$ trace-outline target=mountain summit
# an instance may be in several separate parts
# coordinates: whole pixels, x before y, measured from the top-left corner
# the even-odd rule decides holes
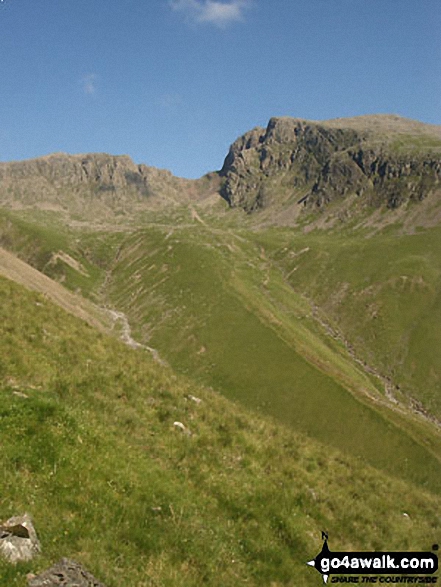
[[[254,129],[233,143],[222,170],[195,181],[172,177],[171,173],[136,164],[127,156],[57,154],[30,161],[0,164],[0,334],[0,401],[4,520],[29,510],[42,537],[42,556],[31,565],[11,567],[0,558],[0,574],[10,587],[22,587],[29,571],[38,573],[66,555],[81,562],[109,586],[155,585],[292,586],[314,587],[318,579],[307,566],[324,528],[332,529],[335,550],[426,552],[437,541],[441,530],[441,361],[441,221],[439,129],[393,116],[320,122],[273,117],[265,129]]]
[[[224,180],[221,193],[231,206],[243,208],[248,213],[272,207],[291,208],[291,215],[297,217],[304,206],[310,210],[325,208],[330,203],[350,199],[356,206],[395,209],[410,201],[421,201],[438,189],[441,181],[441,128],[390,115],[378,115],[318,122],[283,117],[270,119],[266,129],[256,128],[237,139],[231,146],[220,173]]]
[[[0,200],[2,205],[11,208],[50,210],[88,221],[92,219],[133,218],[143,212],[191,204],[216,194],[222,196],[232,208],[242,209],[248,213],[263,212],[256,219],[277,224],[316,223],[318,218],[331,222],[351,219],[380,210],[399,210],[404,213],[413,203],[428,200],[433,204],[441,184],[441,127],[429,125],[392,115],[374,115],[318,122],[285,117],[271,118],[266,128],[257,127],[237,139],[231,146],[220,171],[196,180],[177,178],[168,171],[134,163],[130,157],[100,154],[69,155],[61,153],[27,161],[0,163]],[[433,211],[424,211],[420,213],[433,218]]]

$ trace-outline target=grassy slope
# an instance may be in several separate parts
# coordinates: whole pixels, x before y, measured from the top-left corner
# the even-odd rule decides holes
[[[304,564],[318,551],[321,529],[330,531],[333,549],[429,549],[440,535],[440,498],[369,468],[363,461],[346,456],[244,410],[153,363],[146,352],[130,350],[52,305],[39,294],[28,292],[8,280],[0,279],[0,358],[0,398],[2,490],[0,504],[2,518],[27,510],[32,514],[43,545],[43,556],[34,562],[12,567],[0,561],[0,584],[10,587],[23,586],[26,572],[41,570],[66,555],[80,560],[109,587],[159,585],[164,586],[235,585],[317,585],[318,576]],[[191,428],[192,436],[183,435],[172,424],[178,419]],[[191,393],[204,400],[199,405],[186,398]]]
[[[310,305],[291,288],[281,273],[253,240],[262,237],[194,223],[192,228],[151,227],[127,238],[113,271],[110,292],[112,301],[128,314],[139,338],[147,339],[174,368],[244,404],[274,416],[279,420],[320,440],[364,459],[371,464],[398,476],[408,478],[438,491],[441,483],[439,456],[441,452],[440,440],[433,430],[382,408],[378,403],[381,396],[373,381],[355,367],[345,352],[329,339],[312,318]],[[374,401],[365,401],[368,394]]]
[[[58,260],[59,277],[70,289],[82,290],[98,300],[98,291],[103,284],[110,285],[111,302],[128,313],[139,339],[146,338],[174,368],[246,405],[267,413],[315,438],[363,458],[376,467],[438,490],[440,486],[439,462],[441,439],[426,426],[387,409],[378,380],[368,376],[354,362],[342,344],[336,341],[316,322],[315,311],[304,294],[320,305],[327,319],[334,319],[355,348],[356,353],[394,381],[403,384],[390,367],[392,349],[407,349],[406,340],[391,337],[402,336],[403,327],[413,324],[411,351],[423,357],[417,364],[419,371],[438,378],[436,344],[426,352],[427,341],[436,341],[436,329],[428,311],[424,322],[419,316],[427,301],[420,290],[436,292],[436,282],[427,288],[424,282],[437,277],[437,252],[432,232],[404,237],[386,235],[367,240],[359,236],[314,233],[304,236],[286,230],[247,232],[220,220],[173,210],[173,220],[165,213],[146,229],[132,234],[76,232],[41,217],[35,224],[10,213],[3,215],[3,236],[23,255],[50,274],[54,267],[48,263],[54,252],[65,251],[89,271],[87,276]],[[353,294],[369,275],[386,280],[395,279],[391,293],[382,299],[391,303],[381,315],[383,323],[369,317],[365,297]],[[438,398],[433,385],[412,388],[412,394],[435,414]],[[411,278],[410,284],[394,276],[410,256],[415,270],[425,270],[428,276]],[[380,289],[368,282],[367,290],[375,307]],[[428,256],[421,265],[416,253]],[[383,249],[388,251],[389,263],[385,265]],[[407,376],[411,371],[406,364],[402,372]],[[359,340],[350,328],[358,328]],[[111,272],[111,258],[117,259]]]
[[[107,331],[111,329],[113,325],[113,321],[107,312],[80,295],[69,291],[63,286],[32,267],[11,253],[0,247],[0,275],[12,280],[32,290],[39,292],[68,312],[81,318],[93,326],[101,330]]]
[[[115,231],[103,235],[98,231],[90,230],[76,231],[66,226],[57,215],[44,212],[19,212],[0,209],[0,246],[19,256],[23,260],[49,277],[64,284],[68,289],[79,292],[83,295],[95,299],[95,295],[105,278],[105,268],[116,253],[122,233]]]
[[[358,234],[327,234],[293,235],[287,231],[279,231],[266,238],[265,245],[272,258],[281,268],[293,288],[313,299],[330,322],[341,331],[354,348],[358,356],[377,368],[399,386],[403,393],[422,403],[425,409],[439,418],[441,414],[441,365],[439,359],[440,338],[438,325],[441,314],[441,229],[437,227],[408,235],[390,230],[371,238]],[[306,253],[295,255],[306,248]]]

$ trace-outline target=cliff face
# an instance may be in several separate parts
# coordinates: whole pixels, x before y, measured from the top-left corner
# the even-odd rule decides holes
[[[302,214],[330,209],[330,203],[337,214],[344,209],[343,216],[352,217],[362,209],[398,209],[411,202],[426,200],[432,193],[441,192],[441,128],[393,116],[369,116],[352,119],[339,119],[320,123],[288,118],[272,118],[266,129],[256,128],[246,133],[232,144],[219,175],[221,180],[220,194],[232,207],[241,208],[250,214],[258,210],[276,211],[277,222],[286,220],[292,224]],[[106,216],[133,216],[143,211],[193,202],[210,196],[219,189],[219,176],[212,174],[200,180],[187,180],[175,177],[168,171],[134,163],[130,157],[101,154],[72,155],[54,154],[38,159],[0,164],[0,205],[13,208],[51,210],[84,220]]]
[[[113,213],[122,214],[164,205],[172,205],[185,202],[194,187],[192,181],[175,177],[168,171],[142,165],[136,165],[129,156],[113,156],[104,154],[69,155],[63,154],[56,154],[36,159],[7,163],[0,163],[0,204],[8,207],[49,209],[83,216],[95,213]]]
[[[356,124],[346,120],[316,123],[286,118],[272,118],[266,129],[256,128],[238,139],[231,147],[220,173],[223,178],[222,195],[233,207],[241,207],[249,213],[291,200],[297,195],[297,203],[308,208],[321,208],[333,201],[352,195],[361,198],[366,205],[379,207],[396,208],[408,200],[422,200],[441,185],[441,134],[438,128],[426,125],[416,126],[412,121],[408,130],[404,120],[397,117],[385,117],[387,132],[373,131],[369,116]],[[393,118],[397,122],[394,129]]]

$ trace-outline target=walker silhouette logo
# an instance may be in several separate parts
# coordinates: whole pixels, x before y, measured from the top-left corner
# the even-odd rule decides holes
[[[438,577],[430,577],[424,576],[391,578],[383,575],[431,575],[438,570],[438,557],[430,552],[330,552],[328,545],[328,535],[322,531],[323,546],[321,552],[312,560],[306,564],[315,568],[322,576],[324,584],[328,582],[330,575],[354,575],[350,578],[338,577],[332,577],[331,582],[364,583],[413,583],[436,584]],[[372,577],[372,575],[382,575],[382,577]]]

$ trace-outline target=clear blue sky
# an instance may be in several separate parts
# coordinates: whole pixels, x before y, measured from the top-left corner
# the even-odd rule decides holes
[[[60,151],[71,153],[100,152],[131,155],[135,162],[166,168],[183,177],[198,177],[208,171],[220,168],[229,146],[240,134],[258,125],[264,126],[271,116],[285,115],[316,120],[373,113],[393,113],[441,125],[441,0],[23,0],[0,0],[0,160],[23,159]]]

